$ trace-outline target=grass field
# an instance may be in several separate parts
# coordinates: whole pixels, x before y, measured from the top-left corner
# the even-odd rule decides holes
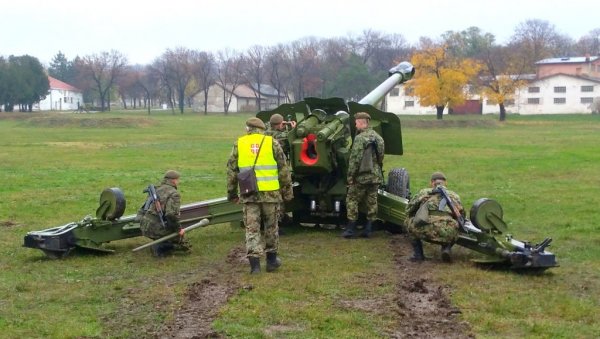
[[[0,171],[3,182],[0,188],[0,338],[139,338],[151,333],[173,318],[173,312],[182,301],[187,287],[222,266],[231,248],[243,245],[243,230],[220,224],[189,233],[194,253],[158,261],[145,252],[130,252],[147,240],[138,237],[109,244],[115,255],[76,254],[63,260],[46,260],[42,252],[21,247],[26,232],[62,225],[95,213],[100,192],[107,187],[120,187],[127,196],[127,214],[133,214],[145,198],[141,190],[171,168],[182,172],[180,188],[183,204],[225,196],[225,165],[234,139],[243,131],[243,121],[251,115],[191,114],[113,112],[82,115],[60,114],[0,113]],[[511,116],[502,124],[494,116],[448,117],[441,123],[433,117],[402,116],[404,156],[386,156],[385,168],[407,167],[413,191],[425,186],[432,171],[443,170],[449,180],[449,187],[459,193],[467,208],[480,197],[494,198],[504,207],[504,218],[516,239],[538,241],[549,235],[554,240],[549,250],[556,253],[560,266],[539,275],[525,275],[477,267],[468,260],[478,255],[465,249],[456,248],[454,265],[439,265],[435,277],[452,288],[451,298],[477,337],[597,338],[600,328],[597,312],[600,308],[600,193],[600,115]],[[221,309],[213,327],[227,337],[350,338],[384,337],[394,322],[394,314],[365,312],[357,308],[342,307],[347,300],[378,299],[389,295],[399,277],[394,268],[389,236],[381,231],[368,241],[341,241],[338,231],[301,229],[282,237],[280,252],[285,264],[280,272],[253,277],[242,273],[240,284],[254,288],[241,290]],[[426,246],[426,253],[436,255],[437,248]],[[373,275],[382,283],[371,285]]]

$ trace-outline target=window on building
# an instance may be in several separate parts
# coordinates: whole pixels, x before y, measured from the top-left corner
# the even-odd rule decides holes
[[[505,99],[504,105],[507,106],[514,106],[515,104],[515,103],[514,99],[507,99],[506,101]]]
[[[566,93],[566,87],[564,86],[558,86],[554,87],[554,93]]]
[[[492,100],[486,100],[486,105],[490,106],[498,104],[494,101]]]
[[[406,96],[412,96],[414,94],[414,90],[413,88],[405,87],[404,92]]]
[[[67,103],[68,103],[68,97],[64,97],[64,102]]]
[[[594,86],[581,86],[581,92],[593,92],[594,90]]]
[[[540,104],[540,98],[528,98],[528,104]]]
[[[540,91],[540,87],[528,87],[528,93],[539,93]]]
[[[565,104],[566,102],[566,98],[554,98],[554,104]]]
[[[589,104],[593,103],[593,97],[581,97],[580,99],[580,103],[585,104]]]
[[[405,107],[414,107],[414,101],[405,101]]]
[[[399,96],[399,88],[393,88],[390,93],[390,96]]]

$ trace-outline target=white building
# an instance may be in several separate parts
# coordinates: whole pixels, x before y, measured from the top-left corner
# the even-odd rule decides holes
[[[600,101],[600,77],[596,76],[600,74],[600,58],[586,56],[582,57],[545,59],[536,63],[538,69],[536,75],[523,75],[522,79],[527,79],[529,84],[516,92],[513,100],[505,102],[506,113],[531,114],[552,114],[591,113],[593,100]],[[419,98],[411,95],[404,84],[393,89],[387,96],[387,111],[402,114],[437,114],[434,106],[420,106]],[[475,95],[468,99],[460,109],[465,109],[471,114],[499,114],[499,105],[493,102]],[[446,106],[444,114],[449,112]]]
[[[232,95],[230,89],[224,90],[220,84],[215,84],[209,87],[207,110],[210,112],[224,112],[224,96],[231,97],[231,101],[229,105],[229,112],[252,112],[257,110],[257,93],[248,84],[242,84],[236,87]],[[276,90],[271,86],[262,83],[261,88],[261,110],[268,110],[278,107],[278,100],[281,104],[288,103],[287,98],[283,95],[279,96]],[[204,93],[201,92],[194,97],[194,111],[204,111]]]
[[[78,110],[79,105],[83,105],[83,95],[82,91],[73,86],[52,77],[48,76],[50,88],[49,92],[45,99],[34,105],[33,110],[50,110],[61,111]]]

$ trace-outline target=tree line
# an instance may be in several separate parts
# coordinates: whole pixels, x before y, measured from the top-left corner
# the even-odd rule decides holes
[[[462,31],[447,31],[436,39],[421,37],[416,45],[409,44],[402,34],[389,34],[365,29],[360,35],[322,39],[307,37],[290,43],[267,46],[256,45],[243,52],[227,49],[215,53],[179,47],[167,50],[148,65],[131,65],[123,54],[114,50],[68,59],[61,51],[54,57],[48,69],[49,75],[84,90],[84,101],[98,106],[101,111],[109,110],[111,101],[119,100],[124,108],[144,108],[149,111],[159,103],[167,103],[182,114],[198,95],[204,99],[203,111],[207,113],[208,89],[213,84],[223,84],[223,105],[228,112],[234,90],[242,84],[250,84],[255,93],[257,108],[261,110],[262,86],[266,84],[282,95],[297,100],[310,96],[325,97],[337,96],[352,100],[359,100],[384,79],[389,68],[403,60],[410,60],[417,69],[416,77],[409,87],[419,97],[421,104],[435,106],[440,119],[444,107],[460,104],[465,98],[465,86],[484,95],[498,103],[502,121],[504,112],[503,103],[510,98],[510,92],[524,84],[518,75],[535,72],[535,62],[545,58],[574,55],[600,55],[600,28],[594,29],[576,41],[570,37],[559,33],[549,21],[530,19],[519,24],[506,44],[497,44],[494,34],[483,32],[479,27],[470,27]],[[5,81],[5,69],[11,58],[32,58],[10,56],[8,62],[0,57],[0,98],[6,109],[10,104],[29,105],[26,99],[16,99],[5,94],[23,81]],[[16,72],[18,78],[26,73]],[[11,92],[25,93],[19,89]]]

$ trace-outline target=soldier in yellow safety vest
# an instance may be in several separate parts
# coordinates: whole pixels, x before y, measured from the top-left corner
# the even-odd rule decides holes
[[[266,272],[273,272],[282,264],[277,255],[279,243],[278,226],[278,212],[280,203],[284,200],[289,202],[293,197],[290,172],[286,162],[286,158],[280,144],[271,137],[264,135],[265,125],[263,121],[254,117],[246,121],[246,135],[240,137],[234,145],[227,166],[227,196],[229,201],[243,203],[243,214],[246,233],[246,248],[252,274],[260,273],[260,257],[266,252]],[[258,192],[238,195],[238,174],[251,169],[255,170]],[[261,236],[261,221],[264,225],[264,242]]]

